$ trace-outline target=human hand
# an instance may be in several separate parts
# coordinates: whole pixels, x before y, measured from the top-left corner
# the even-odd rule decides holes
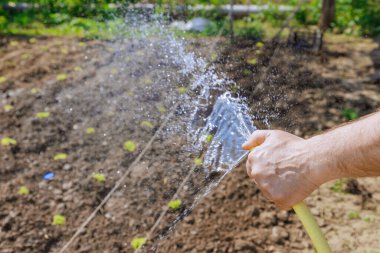
[[[322,162],[326,159],[319,159],[322,163],[316,163],[318,152],[313,152],[314,149],[318,149],[320,147],[313,147],[311,143],[304,139],[283,131],[273,130],[256,130],[242,147],[247,150],[252,150],[248,157],[246,165],[248,174],[258,186],[266,197],[274,202],[281,209],[287,210],[304,199],[320,185],[330,178],[322,173],[322,170],[317,166],[327,166]]]

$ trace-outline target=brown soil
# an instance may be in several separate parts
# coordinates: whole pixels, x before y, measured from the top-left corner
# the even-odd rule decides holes
[[[185,129],[177,129],[187,107],[174,107],[175,99],[168,99],[178,92],[166,83],[186,85],[187,79],[176,80],[176,71],[156,50],[146,51],[135,40],[122,46],[108,41],[82,41],[72,38],[38,38],[36,43],[31,43],[27,38],[7,37],[0,40],[0,75],[8,79],[0,85],[2,107],[6,104],[14,105],[12,111],[0,111],[0,137],[8,136],[17,140],[17,146],[0,148],[0,252],[58,252],[101,201],[133,162],[172,109],[176,112],[171,126],[159,134],[139,163],[131,169],[122,185],[70,247],[68,252],[133,252],[130,242],[135,236],[145,236],[152,227],[192,166],[193,157],[186,149]],[[281,128],[306,137],[348,121],[341,114],[345,108],[355,108],[361,116],[373,111],[380,106],[380,88],[377,72],[380,68],[380,49],[375,41],[332,36],[327,38],[327,49],[320,55],[284,47],[275,58],[263,81],[265,89],[251,89],[257,86],[259,74],[268,64],[271,46],[263,48],[259,57],[252,42],[241,42],[232,47],[217,46],[219,56],[214,63],[239,85],[251,106],[259,127],[268,127],[261,123],[267,118],[271,128]],[[228,175],[214,191],[201,201],[189,215],[189,210],[199,193],[200,185],[208,183],[200,167],[178,195],[184,201],[181,209],[168,212],[152,235],[152,239],[142,250],[148,252],[312,252],[311,245],[295,215],[291,212],[280,211],[263,197],[258,190],[248,179],[243,165]],[[335,252],[379,252],[380,202],[379,178],[371,178],[348,183],[348,194],[345,188],[346,182],[325,184],[306,200],[322,227]],[[191,47],[210,58],[210,43],[206,39],[194,42]],[[159,72],[147,68],[145,59],[151,59],[151,65],[161,64],[168,75],[163,78]],[[66,225],[52,225],[52,218],[56,213],[66,216]],[[123,151],[123,142],[132,140],[138,145],[134,152]],[[103,172],[107,178],[104,183],[95,182],[92,176],[93,172]],[[58,152],[68,153],[68,160],[55,162],[52,158]],[[52,181],[41,180],[44,171],[54,171],[56,175]],[[52,115],[46,119],[35,119],[35,113],[48,110]],[[30,189],[30,195],[20,196],[18,191],[23,184]],[[258,57],[258,66],[248,65],[245,60]],[[97,130],[92,136],[85,133],[89,126]],[[68,79],[59,81],[55,78],[63,72]],[[39,88],[37,93],[31,94],[32,88]],[[350,215],[354,210],[359,216]]]

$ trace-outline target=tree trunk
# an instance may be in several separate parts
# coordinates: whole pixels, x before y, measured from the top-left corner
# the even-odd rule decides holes
[[[325,32],[330,26],[335,17],[335,0],[321,0],[323,1],[322,6],[322,11],[319,23],[319,27],[322,32]]]

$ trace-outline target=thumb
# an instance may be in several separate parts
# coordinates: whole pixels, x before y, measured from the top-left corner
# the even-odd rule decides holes
[[[246,150],[250,150],[262,144],[265,140],[270,134],[270,130],[255,130],[248,139],[242,146],[242,148]]]

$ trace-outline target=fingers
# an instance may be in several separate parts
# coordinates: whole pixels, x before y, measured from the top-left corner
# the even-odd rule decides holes
[[[269,130],[255,130],[257,131],[253,132],[246,142],[242,145],[242,148],[246,150],[250,150],[262,144],[265,140],[270,134],[271,131]]]

